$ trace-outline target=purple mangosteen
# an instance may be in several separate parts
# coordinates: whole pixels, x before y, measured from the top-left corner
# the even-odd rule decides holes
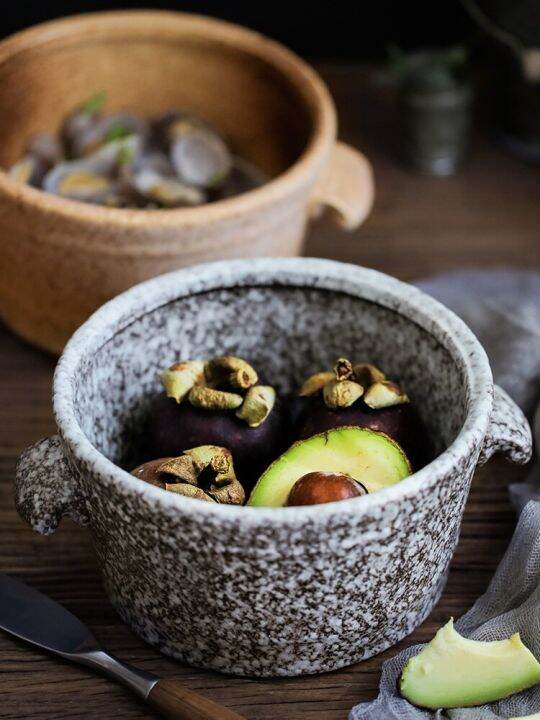
[[[418,470],[433,458],[433,446],[426,427],[417,411],[408,398],[395,383],[389,381],[379,369],[367,362],[354,365],[345,359],[339,359],[333,372],[321,372],[308,378],[299,392],[303,406],[295,420],[295,439],[304,439],[325,431],[344,426],[358,426],[385,433],[402,447],[414,470]]]
[[[152,457],[176,456],[189,449],[203,445],[214,445],[227,448],[232,455],[238,478],[248,493],[262,472],[290,444],[291,436],[289,413],[271,386],[259,384],[257,372],[244,360],[229,355],[205,361],[189,361],[175,364],[161,375],[166,394],[157,397],[151,405],[149,424],[150,453]]]

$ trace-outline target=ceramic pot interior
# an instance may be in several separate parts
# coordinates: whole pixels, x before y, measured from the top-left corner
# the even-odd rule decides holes
[[[242,40],[224,42],[215,31],[208,38],[199,30],[196,34],[187,22],[185,29],[180,19],[161,19],[157,31],[154,22],[142,18],[135,28],[133,23],[122,32],[122,25],[107,23],[90,31],[80,26],[43,34],[42,42],[36,41],[26,48],[4,58],[0,63],[0,126],[2,130],[0,165],[6,168],[22,155],[27,139],[37,132],[57,132],[68,112],[102,89],[107,92],[106,112],[132,111],[151,118],[175,107],[196,113],[215,125],[226,137],[234,152],[255,163],[270,176],[278,175],[299,158],[312,133],[315,121],[313,103],[284,72],[243,48]]]
[[[174,301],[130,322],[105,342],[97,353],[81,360],[74,396],[80,424],[88,439],[111,460],[130,470],[140,459],[144,441],[143,431],[150,401],[161,389],[157,373],[179,359],[206,357],[230,352],[250,359],[282,393],[294,392],[308,373],[331,367],[338,356],[347,356],[357,361],[367,360],[378,364],[389,376],[402,384],[419,410],[439,453],[452,442],[463,424],[467,409],[468,384],[449,352],[429,333],[402,315],[376,304],[333,291],[293,287],[245,287],[213,290]]]

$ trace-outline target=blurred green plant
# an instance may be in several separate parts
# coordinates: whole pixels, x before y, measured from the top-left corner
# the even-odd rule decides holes
[[[427,49],[409,53],[405,53],[397,45],[388,45],[387,50],[387,61],[377,75],[377,79],[386,84],[399,85],[409,90],[428,92],[437,92],[454,89],[462,85],[467,73],[469,58],[468,50],[464,46],[458,45],[445,48]]]
[[[90,116],[95,114],[99,112],[102,108],[105,102],[106,98],[106,91],[102,90],[91,97],[80,106],[80,112]]]

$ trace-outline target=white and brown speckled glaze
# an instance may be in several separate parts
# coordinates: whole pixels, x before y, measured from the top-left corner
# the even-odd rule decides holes
[[[73,337],[59,362],[54,385],[54,406],[59,435],[28,450],[21,458],[15,483],[18,511],[38,532],[51,533],[65,513],[89,524],[108,595],[122,617],[145,639],[168,654],[195,665],[243,675],[295,675],[332,670],[378,653],[406,636],[428,615],[442,591],[456,541],[474,467],[498,450],[523,463],[531,456],[531,433],[521,412],[499,388],[494,389],[487,357],[475,337],[455,315],[417,289],[374,271],[324,260],[304,259],[264,259],[209,264],[163,276],[138,286],[105,305]],[[372,360],[401,382],[421,411],[440,453],[436,460],[401,483],[369,496],[321,506],[273,509],[218,506],[179,496],[142,483],[122,469],[136,462],[138,433],[151,397],[159,388],[156,371],[179,357],[205,356],[230,351],[251,358],[281,391],[290,391],[309,372],[329,365],[338,354]]]

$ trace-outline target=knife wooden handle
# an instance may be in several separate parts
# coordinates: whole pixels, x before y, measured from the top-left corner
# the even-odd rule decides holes
[[[245,720],[245,718],[230,710],[192,691],[186,689],[178,682],[172,678],[165,678],[160,680],[154,685],[147,698],[147,702],[160,714],[169,720]]]

